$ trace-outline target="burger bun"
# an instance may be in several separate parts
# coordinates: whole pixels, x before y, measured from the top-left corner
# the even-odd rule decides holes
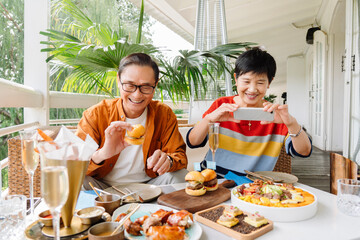
[[[218,183],[215,184],[217,185],[210,187],[206,186],[205,185],[206,191],[214,191],[218,189]]]
[[[185,189],[185,191],[188,195],[195,196],[200,196],[205,194],[206,192],[206,188],[204,187],[202,188],[197,190],[193,190],[188,188]]]
[[[189,171],[185,177],[185,180],[188,181],[196,181],[202,183],[205,181],[204,177],[200,172],[196,171],[190,171],[190,173]]]
[[[204,181],[207,182],[205,181],[209,181],[216,178],[217,176],[216,172],[214,170],[210,169],[206,169],[201,172],[201,173],[204,177]]]
[[[214,191],[218,189],[217,176],[216,172],[214,170],[210,169],[206,169],[201,172],[201,173],[204,177],[205,181],[204,180],[204,185],[207,191]]]
[[[139,145],[143,144],[144,140],[144,137],[138,138],[131,138],[127,136],[126,135],[124,139],[128,144],[133,145]]]
[[[136,125],[132,125],[132,130],[130,131],[129,129],[127,132],[127,137],[126,135],[124,139],[128,144],[133,145],[139,145],[143,144],[144,140],[145,128],[143,125],[139,124],[134,124]]]

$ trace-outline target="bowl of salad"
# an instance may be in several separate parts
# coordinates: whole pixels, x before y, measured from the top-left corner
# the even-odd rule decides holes
[[[310,192],[299,187],[295,187],[291,184],[281,183],[283,184],[275,184],[268,181],[257,180],[253,183],[240,185],[231,190],[231,203],[244,211],[251,212],[258,212],[265,217],[274,221],[283,222],[290,222],[301,221],[313,217],[317,211],[317,199],[315,195]]]

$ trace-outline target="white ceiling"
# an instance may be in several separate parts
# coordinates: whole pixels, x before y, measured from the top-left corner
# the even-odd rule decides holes
[[[225,0],[225,7],[228,36],[228,42],[237,42],[246,41],[255,42],[265,47],[268,52],[273,55],[277,62],[278,68],[274,83],[281,84],[286,80],[286,60],[289,56],[303,53],[308,48],[305,39],[307,30],[311,24],[316,25],[315,20],[321,6],[322,0]],[[197,7],[197,0],[145,0],[145,12],[155,18],[187,40],[192,43],[194,38]],[[135,5],[140,6],[142,0],[131,0]]]

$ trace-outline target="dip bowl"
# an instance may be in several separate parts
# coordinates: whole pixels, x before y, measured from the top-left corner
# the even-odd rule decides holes
[[[121,197],[118,195],[112,194],[110,195],[101,195],[104,201],[100,201],[102,200],[98,197],[95,198],[95,206],[100,206],[106,209],[104,210],[111,215],[112,215],[115,210],[121,205]]]
[[[52,219],[53,221],[52,215],[50,210],[46,210],[38,214],[39,221],[47,227],[52,227],[53,225]],[[60,223],[62,223],[62,219],[60,215]]]
[[[112,236],[110,236],[113,231],[119,226],[119,223],[115,222],[104,222],[95,225],[90,228],[88,234],[88,239],[91,240],[121,240],[125,239],[124,230],[123,225],[117,233]]]
[[[104,208],[99,206],[94,206],[96,207],[90,207],[82,209],[78,211],[73,215],[81,219],[82,224],[91,225],[96,223],[99,222],[105,210]]]

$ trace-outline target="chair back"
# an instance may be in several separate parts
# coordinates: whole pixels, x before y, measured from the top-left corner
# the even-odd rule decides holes
[[[345,157],[339,154],[335,153],[330,153],[330,192],[334,194],[337,194],[337,180],[342,178],[353,179],[357,179],[358,175],[358,167],[356,163]]]
[[[30,192],[29,188],[30,182],[28,173],[25,170],[22,164],[21,147],[21,140],[19,135],[8,140],[8,179],[9,193],[10,195],[17,194],[24,195],[28,197],[30,196]],[[34,174],[34,197],[41,197],[40,178],[40,162]],[[57,135],[60,129],[60,126],[53,126],[41,128],[47,135],[54,139]],[[75,127],[71,126],[66,126],[74,131]]]
[[[283,172],[291,174],[292,173],[291,162],[291,156],[287,154],[284,146],[283,146],[280,153],[277,161],[275,166],[273,170],[275,172]]]

